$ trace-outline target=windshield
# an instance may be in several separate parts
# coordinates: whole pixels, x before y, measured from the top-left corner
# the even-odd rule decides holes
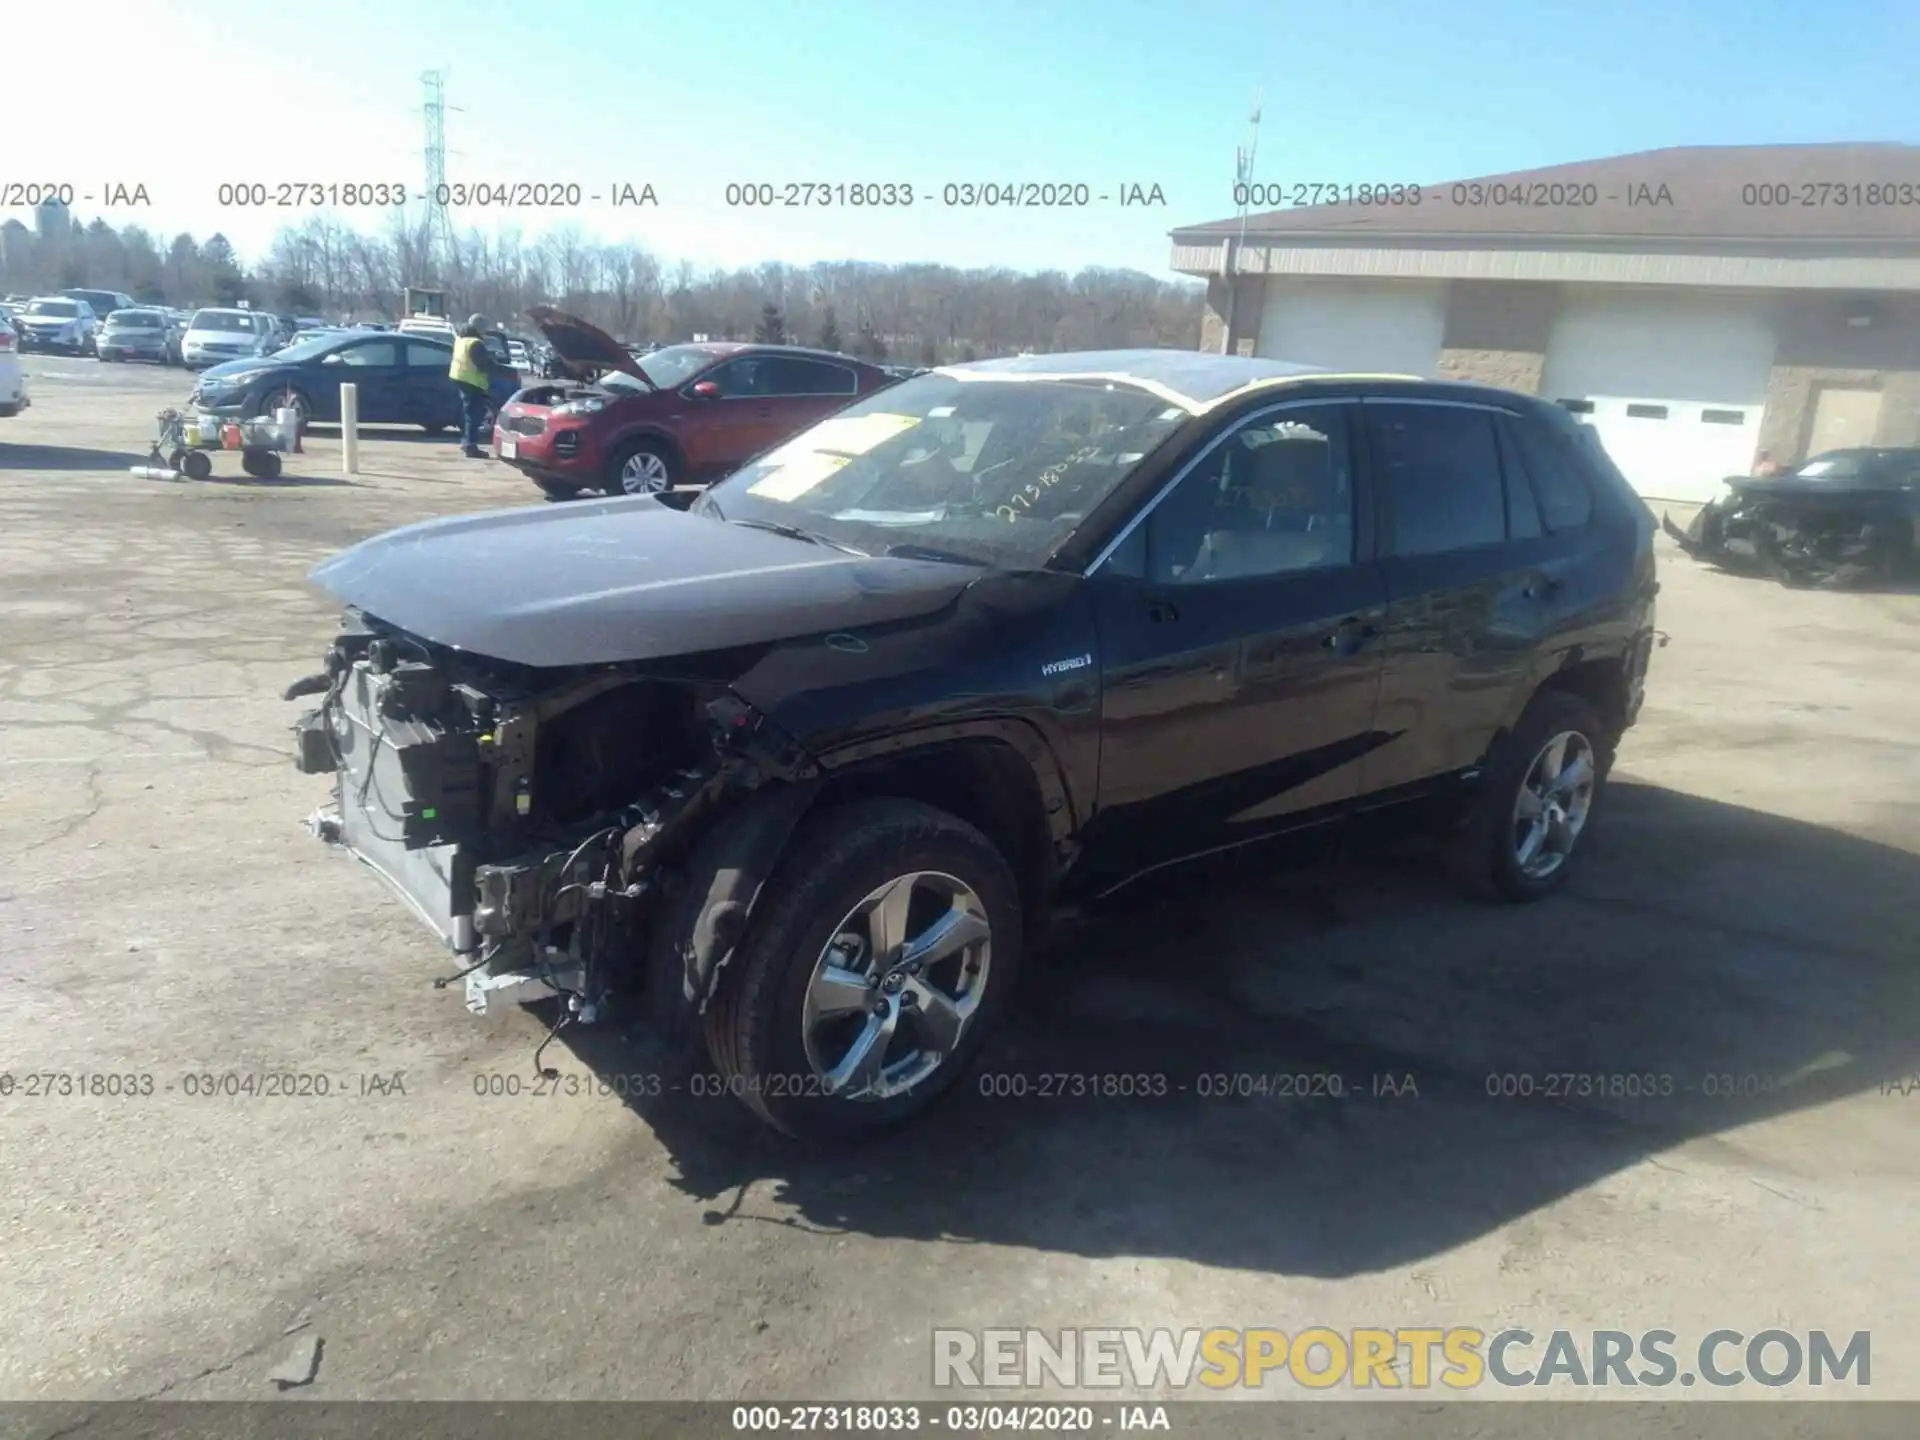
[[[121,310],[111,315],[107,322],[108,327],[114,329],[141,329],[162,328],[165,323],[164,317],[155,312],[143,311]]]
[[[28,305],[25,313],[29,315],[68,318],[77,317],[80,313],[78,304],[70,300],[36,300]]]
[[[700,346],[684,345],[664,348],[647,355],[636,362],[656,387],[670,389],[682,383],[717,358],[716,351]]]
[[[900,547],[936,550],[981,563],[1015,567],[1040,565],[1086,516],[1188,417],[1185,411],[1143,390],[1103,381],[961,380],[935,373],[902,382],[838,412],[714,487],[702,509],[717,507],[726,520],[759,520],[811,529],[873,554]]]
[[[255,333],[255,327],[252,314],[248,312],[211,310],[202,310],[195,314],[190,328],[199,331],[238,333]]]

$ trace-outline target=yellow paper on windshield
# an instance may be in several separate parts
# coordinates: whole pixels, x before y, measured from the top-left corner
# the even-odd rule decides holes
[[[880,413],[861,416],[832,418],[810,429],[803,436],[768,454],[762,463],[774,468],[747,487],[749,494],[779,501],[792,501],[821,484],[854,457],[864,454],[887,440],[921,423],[918,417],[889,413]]]

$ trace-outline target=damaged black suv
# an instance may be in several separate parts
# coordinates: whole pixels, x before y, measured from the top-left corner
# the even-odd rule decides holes
[[[1654,630],[1653,518],[1586,432],[1554,406],[1502,390],[1411,380],[1345,377],[1278,362],[1161,350],[994,360],[917,375],[811,427],[680,509],[651,495],[431,521],[371,539],[321,565],[314,577],[350,607],[323,670],[287,692],[325,696],[296,726],[300,768],[334,776],[334,798],[310,823],[380,873],[456,955],[468,1001],[559,995],[561,1023],[591,1024],[614,1008],[708,1051],[730,1091],[793,1135],[851,1134],[902,1119],[955,1081],[1005,1007],[1050,909],[1179,861],[1361,812],[1451,817],[1451,863],[1481,891],[1522,901],[1546,893],[1567,874],[1621,737],[1637,717]]]

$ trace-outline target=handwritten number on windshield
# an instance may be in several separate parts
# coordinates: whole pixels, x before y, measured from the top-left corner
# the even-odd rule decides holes
[[[1035,481],[1025,486],[1007,502],[995,507],[994,514],[1011,522],[1017,521],[1045,491],[1054,487],[1069,469],[1100,457],[1101,447],[1094,445],[1083,447],[1059,462],[1042,471]]]

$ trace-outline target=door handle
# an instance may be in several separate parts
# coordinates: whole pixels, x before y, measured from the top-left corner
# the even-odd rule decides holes
[[[1549,576],[1539,576],[1529,580],[1522,592],[1523,597],[1530,600],[1552,598],[1558,595],[1564,588],[1564,581],[1558,578]]]
[[[1171,602],[1163,599],[1153,599],[1146,602],[1147,618],[1154,623],[1167,623],[1177,620],[1179,616],[1178,608]]]
[[[758,411],[758,418],[771,418],[772,411],[770,406],[762,406]]]

